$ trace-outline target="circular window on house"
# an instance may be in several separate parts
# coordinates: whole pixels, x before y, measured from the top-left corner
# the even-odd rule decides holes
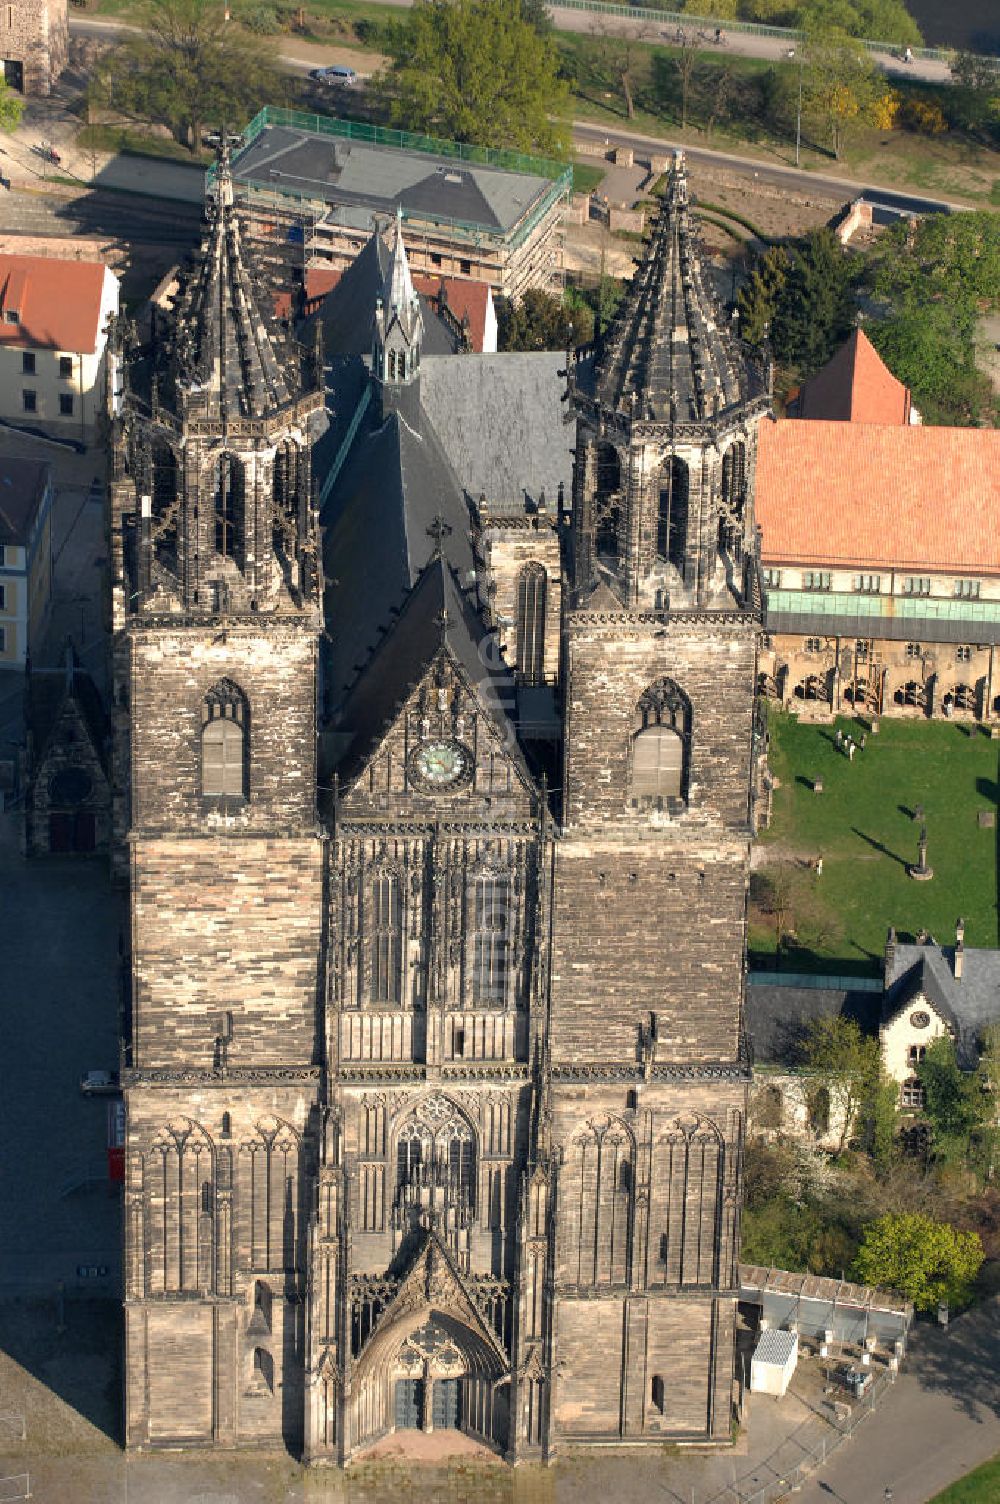
[[[90,796],[93,786],[93,781],[89,773],[79,768],[67,768],[55,773],[49,782],[49,797],[54,804],[74,806],[82,803]]]
[[[911,1026],[917,1029],[923,1029],[929,1026],[930,1022],[930,1013],[919,1009],[910,1015],[910,1022]]]

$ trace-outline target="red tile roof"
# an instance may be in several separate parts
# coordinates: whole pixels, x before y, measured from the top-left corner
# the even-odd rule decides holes
[[[756,518],[763,531],[763,558],[766,563],[937,570],[1000,574],[1000,430],[862,425],[848,429],[838,421],[765,420],[761,427],[756,476]]]
[[[486,318],[490,295],[490,287],[488,283],[465,279],[435,276],[427,274],[413,274],[412,280],[417,291],[433,299],[437,299],[443,287],[446,294],[448,307],[458,320],[468,319],[468,335],[472,350],[477,353],[483,353],[485,337]]]
[[[846,421],[870,424],[908,424],[910,415],[910,394],[907,388],[892,375],[865,334],[857,328],[825,366],[802,389],[799,399],[798,416],[805,419]]]
[[[100,312],[106,267],[100,262],[0,254],[0,345],[48,348],[69,353],[95,353],[98,344]],[[7,319],[9,314],[17,314],[17,321]]]

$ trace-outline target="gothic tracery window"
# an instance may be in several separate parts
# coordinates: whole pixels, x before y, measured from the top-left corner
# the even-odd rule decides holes
[[[516,628],[516,662],[518,675],[528,684],[540,684],[544,675],[544,651],[547,578],[544,567],[533,560],[523,567],[517,577]]]
[[[396,1141],[396,1206],[421,1205],[433,1199],[469,1212],[473,1207],[476,1197],[476,1162],[474,1133],[468,1122],[446,1099],[435,1097],[420,1105],[398,1130]]]
[[[236,557],[245,504],[244,489],[245,484],[243,466],[235,455],[225,452],[216,460],[214,476],[214,497],[213,502],[215,529],[215,548],[217,553],[225,557]]]
[[[148,1156],[147,1182],[149,1187],[149,1278],[151,1293],[198,1292],[214,1288],[214,1158],[210,1141],[200,1127],[187,1121],[166,1127],[156,1136]]]
[[[683,574],[684,570],[689,498],[689,473],[687,464],[677,456],[672,456],[661,478],[658,507],[656,553],[662,561],[671,563]]]
[[[300,1220],[299,1205],[299,1169],[300,1147],[298,1137],[287,1124],[273,1120],[262,1124],[256,1136],[242,1146],[241,1160],[246,1179],[244,1191],[247,1223],[249,1261],[252,1268],[261,1270],[286,1271],[297,1267]]]
[[[403,943],[403,909],[400,877],[394,873],[382,873],[375,878],[372,887],[371,938],[371,993],[373,1002],[399,1004],[402,995]]]
[[[663,807],[664,802],[686,798],[687,792],[691,729],[690,702],[673,680],[664,678],[651,685],[639,700],[636,712],[637,727],[632,743],[631,797],[633,804]]]
[[[475,879],[474,893],[472,991],[473,1001],[480,1004],[499,1005],[506,1001],[508,979],[510,888],[508,880],[503,877],[487,875]]]
[[[245,696],[231,680],[222,680],[206,695],[202,708],[201,760],[202,770],[202,795],[207,798],[231,797],[242,799],[247,798],[247,746],[248,712]]]

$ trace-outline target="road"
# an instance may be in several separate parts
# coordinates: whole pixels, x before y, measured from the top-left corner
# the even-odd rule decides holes
[[[550,4],[549,10],[557,30],[582,34],[632,36],[641,41],[669,45],[675,38],[676,26],[657,25],[646,20],[609,16]],[[792,31],[785,37],[761,36],[726,30],[723,25],[724,44],[718,46],[707,32],[701,44],[701,51],[778,61],[785,61],[799,42]],[[888,76],[934,83],[947,83],[952,80],[948,63],[934,59],[915,58],[907,65],[891,51],[870,53],[872,62]],[[70,30],[79,34],[98,35],[102,32],[136,29],[119,22],[108,22],[70,17]],[[300,72],[316,64],[315,59],[305,62],[291,54],[282,58]],[[411,6],[413,0],[377,0],[377,2],[398,8]],[[694,27],[687,27],[688,35],[697,36]]]
[[[798,192],[811,187],[825,188],[836,194],[853,197],[863,195],[874,203],[912,213],[927,213],[965,209],[969,206],[942,200],[900,194],[883,185],[865,184],[853,179],[804,171],[790,167],[771,167],[756,159],[702,148],[582,121],[573,121],[574,141],[632,147],[638,152],[654,152],[659,154],[681,148],[688,160],[718,167],[725,167],[771,184]]]
[[[921,1325],[912,1341],[900,1377],[871,1420],[867,1421],[796,1494],[797,1504],[880,1504],[888,1487],[894,1504],[925,1504],[952,1481],[1000,1452],[1000,1298],[995,1298],[951,1324],[947,1332]]]

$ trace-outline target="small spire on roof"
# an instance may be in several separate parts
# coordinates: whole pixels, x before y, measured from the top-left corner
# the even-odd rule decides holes
[[[432,560],[441,559],[443,551],[443,542],[452,533],[452,528],[445,520],[442,513],[438,512],[430,525],[426,530],[428,536],[432,538],[434,545],[431,557]]]

